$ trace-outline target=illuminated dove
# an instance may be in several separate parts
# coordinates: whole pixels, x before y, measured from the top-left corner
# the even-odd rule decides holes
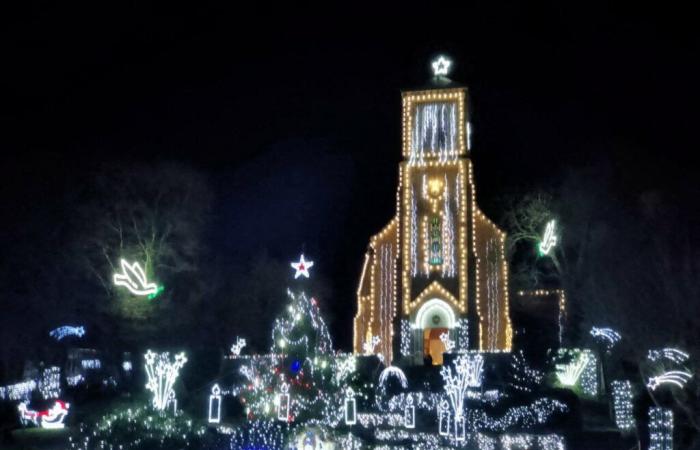
[[[144,271],[137,262],[130,264],[125,260],[121,258],[121,263],[122,273],[115,273],[113,277],[113,281],[116,286],[122,286],[127,288],[132,294],[140,296],[146,296],[154,294],[158,291],[158,286],[154,283],[148,283]]]

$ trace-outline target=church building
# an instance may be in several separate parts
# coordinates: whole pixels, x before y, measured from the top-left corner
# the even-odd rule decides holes
[[[358,308],[354,323],[354,353],[381,355],[385,363],[422,364],[427,361],[435,365],[442,364],[442,352],[469,349],[491,352],[510,351],[512,337],[508,291],[508,266],[505,256],[505,233],[483,214],[477,204],[470,150],[469,95],[466,87],[458,86],[445,77],[450,62],[442,57],[433,63],[434,76],[430,88],[402,92],[402,159],[399,170],[395,215],[379,233],[371,237],[362,268],[357,295]]]

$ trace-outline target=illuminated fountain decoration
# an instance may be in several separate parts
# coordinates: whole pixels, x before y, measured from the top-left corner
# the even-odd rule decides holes
[[[406,376],[403,371],[399,368],[394,366],[389,366],[382,371],[379,378],[379,386],[385,388],[389,378],[392,377],[397,379],[403,389],[408,389],[408,382]]]
[[[548,255],[554,246],[556,246],[558,239],[556,233],[556,220],[550,220],[546,225],[544,234],[538,248],[541,255]]]
[[[52,407],[46,410],[36,411],[28,409],[28,405],[27,402],[22,402],[18,405],[18,409],[21,423],[25,426],[31,423],[42,428],[49,429],[57,429],[64,428],[64,420],[67,415],[70,404],[57,399]]]
[[[122,273],[115,273],[113,276],[113,281],[115,285],[127,288],[133,295],[140,296],[148,296],[151,298],[159,293],[159,291],[162,291],[162,287],[158,287],[156,283],[149,283],[146,278],[146,274],[137,262],[130,264],[122,258],[120,262],[121,265]]]
[[[157,354],[149,350],[145,355],[146,362],[145,367],[148,378],[146,388],[153,393],[153,399],[152,403],[154,408],[159,411],[165,411],[168,405],[175,399],[174,394],[173,385],[179,374],[180,370],[188,360],[183,352],[176,355],[174,361],[170,360],[169,352]]]
[[[59,341],[66,337],[70,336],[74,336],[80,338],[85,335],[85,328],[82,326],[69,326],[61,326],[49,332],[50,336],[58,341]]]
[[[454,437],[457,441],[461,441],[465,440],[466,432],[466,421],[464,415],[464,400],[467,395],[468,388],[477,388],[481,386],[483,373],[483,357],[479,354],[469,354],[460,356],[454,361],[455,369],[454,373],[451,367],[443,366],[440,373],[445,383],[444,388],[452,406],[454,427]]]
[[[573,356],[573,360],[567,364],[559,364],[555,367],[557,371],[556,375],[560,384],[564,386],[575,386],[578,382],[589,361],[590,355],[586,352],[578,352]]]

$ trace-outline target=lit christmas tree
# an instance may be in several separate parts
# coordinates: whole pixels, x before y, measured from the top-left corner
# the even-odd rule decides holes
[[[340,355],[334,352],[328,327],[323,319],[316,299],[307,297],[304,293],[295,294],[288,290],[289,302],[283,315],[275,320],[272,331],[272,346],[269,354],[253,357],[240,370],[246,381],[234,391],[244,405],[249,419],[265,417],[287,422],[309,421],[331,425],[340,422],[344,414],[345,390],[355,371],[355,358],[351,355]],[[314,263],[305,261],[307,270]]]

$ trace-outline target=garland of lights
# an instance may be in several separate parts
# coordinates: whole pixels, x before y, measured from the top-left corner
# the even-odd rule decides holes
[[[511,356],[510,370],[509,373],[511,379],[510,384],[513,388],[522,392],[532,392],[534,388],[540,385],[544,379],[544,372],[531,368],[528,364],[524,354],[523,350],[520,350]]]

